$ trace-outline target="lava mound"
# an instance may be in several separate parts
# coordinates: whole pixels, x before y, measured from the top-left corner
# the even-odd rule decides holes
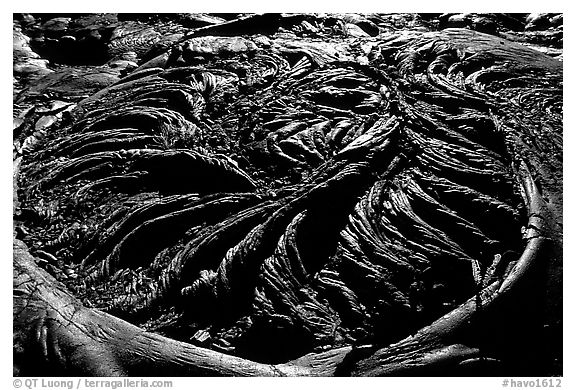
[[[422,17],[334,15],[163,16],[153,28],[150,21],[109,16],[53,19],[18,32],[19,67],[29,80],[19,79],[17,105],[23,106],[15,121],[15,365],[20,375],[358,375],[523,373],[518,367],[541,367],[539,362],[521,360],[530,343],[508,340],[505,333],[538,334],[547,318],[538,308],[547,306],[550,265],[562,262],[562,61],[523,42],[513,42],[515,32],[502,27],[511,17],[442,15],[440,30]],[[69,60],[71,47],[93,55]],[[22,34],[37,31],[31,42]],[[536,29],[533,15],[527,35]]]

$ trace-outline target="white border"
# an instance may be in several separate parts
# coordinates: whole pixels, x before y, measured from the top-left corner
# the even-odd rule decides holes
[[[12,306],[11,282],[12,202],[12,134],[10,130],[12,126],[12,62],[8,57],[12,44],[12,13],[19,12],[143,12],[147,13],[194,12],[402,12],[461,12],[465,11],[484,12],[564,12],[564,61],[566,70],[574,69],[573,23],[572,10],[567,1],[537,1],[508,2],[489,0],[474,3],[461,1],[407,2],[394,2],[357,0],[337,3],[330,1],[291,0],[286,2],[260,1],[225,2],[219,1],[200,2],[165,0],[134,3],[130,2],[122,3],[116,0],[80,1],[49,1],[31,0],[20,3],[7,1],[2,3],[1,24],[6,30],[2,40],[5,56],[1,62],[3,102],[0,143],[4,151],[0,155],[0,171],[6,184],[0,196],[2,200],[0,234],[2,253],[0,275],[4,278],[0,304],[6,320],[0,324],[1,330],[0,347],[2,362],[0,366],[1,382],[12,389],[12,327],[7,318]],[[233,384],[234,388],[255,390],[272,386],[278,390],[299,387],[336,386],[348,389],[352,387],[372,387],[382,389],[467,389],[501,389],[502,378],[376,378],[372,379],[340,378],[293,378],[277,379],[255,378],[246,379],[234,378],[223,379],[211,378],[173,378],[176,388],[229,385]],[[574,306],[567,303],[574,294],[574,267],[572,261],[576,240],[571,239],[574,231],[574,208],[569,201],[565,201],[564,208],[565,233],[564,264],[564,275],[568,275],[564,284],[564,328],[573,331],[564,333],[564,369],[563,388],[573,388],[574,346]],[[565,199],[574,199],[574,172],[576,153],[572,153],[576,136],[573,110],[574,72],[566,71],[564,91],[565,116],[564,121],[564,144],[565,154],[564,185]]]

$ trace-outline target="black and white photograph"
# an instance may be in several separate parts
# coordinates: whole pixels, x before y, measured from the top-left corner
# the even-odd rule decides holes
[[[106,377],[383,377],[508,378],[491,388],[528,387],[525,377],[538,378],[533,387],[561,387],[564,372],[563,305],[563,13],[409,13],[363,12],[241,12],[242,4],[230,5],[229,12],[187,12],[183,2],[180,13],[121,12],[93,13],[39,12],[13,13],[12,140],[13,377],[15,389],[29,378]],[[67,382],[47,381],[26,388],[64,387]],[[73,388],[105,387],[101,382],[79,382]]]

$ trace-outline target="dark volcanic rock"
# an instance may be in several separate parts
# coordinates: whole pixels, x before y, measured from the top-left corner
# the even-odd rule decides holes
[[[550,303],[558,298],[562,259],[562,54],[553,51],[562,41],[561,19],[557,15],[461,14],[413,15],[409,14],[117,15],[20,15],[14,30],[15,105],[14,155],[18,162],[15,252],[16,304],[23,309],[15,318],[15,360],[22,376],[44,373],[29,361],[48,361],[57,374],[113,375],[240,374],[263,375],[551,375],[558,373],[561,308]],[[17,345],[47,345],[45,355]],[[534,276],[533,267],[547,270],[549,277]],[[28,288],[34,280],[41,280],[41,289]],[[55,315],[43,307],[61,307]]]

